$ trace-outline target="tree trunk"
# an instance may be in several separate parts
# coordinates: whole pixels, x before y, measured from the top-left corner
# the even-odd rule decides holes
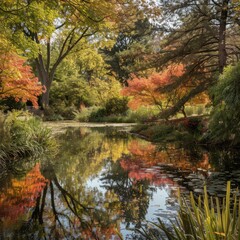
[[[49,105],[49,100],[50,88],[53,80],[54,74],[54,73],[51,74],[45,70],[45,66],[38,60],[40,59],[36,59],[37,70],[39,79],[41,83],[45,88],[45,92],[42,95],[40,100],[40,104],[43,109],[46,109]]]
[[[182,115],[183,113],[184,118],[187,118],[187,115],[185,111],[185,105],[183,105],[181,109]]]
[[[50,91],[50,87],[47,87],[46,85],[46,90],[45,91],[42,95],[41,100],[41,106],[44,108],[42,109],[46,109],[49,105],[49,99]]]
[[[184,96],[172,107],[163,111],[159,114],[159,118],[162,119],[168,119],[169,117],[182,110],[182,106],[192,98],[198,94],[204,91],[208,88],[208,82],[203,82],[203,83],[199,85],[195,88],[191,90],[188,94]]]
[[[226,29],[228,13],[228,8],[229,0],[223,0],[222,3],[221,14],[220,18],[219,35],[219,43],[218,47],[219,51],[219,72],[222,73],[224,68],[226,65],[227,60],[226,43]]]

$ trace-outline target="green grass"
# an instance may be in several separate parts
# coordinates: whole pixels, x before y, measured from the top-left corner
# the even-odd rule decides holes
[[[43,126],[41,120],[33,116],[26,112],[19,111],[15,111],[9,113],[5,115],[1,113],[0,116],[0,132],[1,136],[0,143],[0,161],[14,159],[16,159],[27,156],[36,156],[48,151],[51,152],[56,150],[56,143],[52,136],[51,131]]]
[[[75,120],[82,122],[101,122],[130,123],[139,123],[148,121],[150,119],[154,118],[159,112],[157,108],[153,107],[140,107],[139,109],[135,110],[128,110],[125,115],[116,114],[106,115],[106,111],[105,110],[98,107],[91,107],[83,109],[80,111],[76,111],[74,112],[75,118]]]

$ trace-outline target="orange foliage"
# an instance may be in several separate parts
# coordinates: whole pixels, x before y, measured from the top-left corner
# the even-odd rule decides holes
[[[141,164],[137,164],[136,160],[122,159],[120,162],[121,167],[125,170],[129,172],[128,175],[128,177],[135,180],[136,181],[145,180],[149,180],[153,185],[158,186],[162,186],[168,184],[174,185],[174,181],[171,178],[167,177],[163,177],[160,175],[158,170],[150,169],[145,169]]]
[[[0,98],[5,99],[3,98],[13,97],[16,101],[20,101],[24,102],[31,101],[34,107],[38,106],[37,100],[39,99],[37,97],[42,94],[44,90],[43,86],[39,83],[38,78],[35,77],[31,70],[31,66],[25,65],[25,60],[17,54],[8,52],[9,53],[1,53],[0,56]]]
[[[122,89],[121,93],[125,96],[129,96],[132,97],[129,103],[129,107],[136,110],[139,106],[144,105],[146,106],[151,105],[156,105],[162,110],[166,108],[170,107],[188,91],[192,88],[186,85],[188,84],[181,85],[176,89],[164,92],[160,90],[172,84],[175,80],[183,75],[185,71],[185,68],[183,64],[173,65],[175,64],[169,66],[163,71],[159,73],[155,73],[151,75],[147,78],[139,78],[133,75],[132,79],[128,80],[128,86]],[[206,103],[209,101],[207,95],[203,93],[195,97],[192,101],[196,104],[202,103]]]
[[[153,74],[147,78],[139,78],[133,75],[132,79],[128,80],[128,86],[123,89],[121,93],[125,96],[129,96],[133,97],[129,103],[129,108],[135,109],[142,105],[162,105],[162,101],[166,99],[167,95],[157,90],[164,87],[172,83],[176,77],[180,77],[184,72],[184,66],[181,64],[177,65],[172,65],[162,72]]]
[[[136,140],[133,140],[129,145],[129,151],[132,155],[132,158],[136,160],[137,160],[136,165],[136,166],[139,165],[140,162],[142,166],[146,166],[148,167],[157,165],[157,163],[167,161],[167,156],[163,157],[161,156],[163,152],[161,151],[162,152],[157,151],[156,146],[151,143],[145,142],[140,142]]]
[[[0,194],[0,218],[4,223],[6,225],[9,223],[17,221],[19,217],[29,211],[29,209],[35,206],[37,197],[39,196],[47,182],[47,181],[41,174],[40,169],[40,165],[36,163],[36,165],[24,178],[20,180],[16,179],[12,179],[10,183],[10,187],[3,193]]]
[[[173,145],[169,144],[166,149],[158,150],[156,146],[150,143],[143,142],[141,143],[138,141],[133,140],[129,146],[129,150],[132,154],[131,158],[121,159],[120,164],[123,169],[128,171],[128,177],[137,181],[145,179],[150,181],[153,184],[157,186],[162,186],[168,184],[172,184],[175,182],[173,180],[165,175],[160,173],[158,165],[161,164],[166,164],[175,168],[179,168],[185,170],[196,171],[198,168],[207,169],[211,167],[209,163],[208,155],[204,153],[198,161],[192,161],[191,154],[185,151],[181,148],[177,148]]]
[[[211,166],[210,165],[208,161],[208,156],[207,154],[203,154],[199,160],[200,161],[193,161],[195,160],[191,158],[191,152],[186,151],[182,148],[176,148],[174,144],[168,144],[165,149],[158,150],[156,145],[154,145],[151,143],[143,143],[141,144],[137,141],[133,140],[129,146],[129,150],[132,154],[132,158],[138,161],[137,166],[140,161],[142,166],[145,166],[149,167],[158,165],[160,163],[172,164],[176,167],[183,169],[190,169],[195,172],[197,168],[203,168],[207,169]]]
[[[87,229],[81,230],[81,239],[85,240],[90,239],[96,239],[96,236],[98,236],[97,240],[98,239],[102,239],[101,237],[105,236],[104,237],[104,239],[114,239],[118,240],[119,239],[117,233],[117,229],[115,225],[113,224],[111,224],[105,227],[99,226],[94,226],[94,230],[92,229]],[[119,233],[119,228],[118,231]],[[93,233],[94,231],[94,235]]]

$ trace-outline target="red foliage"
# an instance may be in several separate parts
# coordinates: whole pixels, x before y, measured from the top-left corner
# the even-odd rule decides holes
[[[165,87],[173,82],[175,78],[180,77],[184,72],[184,66],[181,64],[177,65],[171,65],[165,70],[159,73],[155,73],[147,78],[139,78],[133,75],[132,79],[128,80],[128,86],[123,89],[121,93],[125,96],[131,96],[132,98],[129,103],[129,107],[133,109],[137,108],[141,105],[162,105],[162,101],[166,99],[167,95],[160,92],[159,89]]]
[[[41,174],[40,170],[40,166],[38,163],[24,178],[20,180],[16,179],[12,179],[10,183],[11,183],[11,187],[10,187],[0,194],[0,218],[6,226],[8,223],[15,222],[22,215],[29,211],[29,209],[35,206],[37,198],[43,189],[47,182],[47,181]]]
[[[44,89],[32,72],[31,67],[25,64],[25,60],[17,54],[8,52],[9,53],[1,53],[0,56],[0,98],[5,99],[3,98],[13,97],[16,101],[20,101],[24,102],[31,101],[34,107],[38,106],[37,100],[39,99],[37,97],[43,93]]]
[[[135,160],[123,159],[120,162],[121,167],[125,170],[129,172],[128,175],[128,177],[136,181],[144,180],[148,180],[153,184],[156,186],[164,186],[168,184],[174,185],[174,181],[170,178],[169,177],[161,176],[161,175],[158,170],[153,169],[143,168],[143,165],[138,163],[138,165]]]
[[[175,184],[172,178],[161,172],[160,168],[157,166],[161,163],[168,164],[173,168],[179,168],[183,170],[187,170],[196,171],[198,168],[209,169],[210,167],[209,159],[207,154],[203,154],[202,158],[197,161],[192,161],[191,155],[192,154],[181,148],[175,148],[175,144],[170,144],[165,148],[160,150],[154,145],[150,143],[146,142],[141,142],[133,140],[129,146],[129,150],[131,154],[132,154],[130,158],[121,159],[120,162],[121,167],[128,172],[128,177],[136,181],[142,180],[144,179],[148,180],[153,184],[157,186],[162,186],[168,184]]]

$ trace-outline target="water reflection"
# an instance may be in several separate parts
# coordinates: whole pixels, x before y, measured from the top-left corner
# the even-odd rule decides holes
[[[238,157],[237,152],[221,151],[213,151],[209,152],[196,146],[189,146],[185,148],[173,144],[161,145],[155,145],[130,135],[124,131],[109,128],[99,129],[77,128],[71,128],[58,137],[61,150],[55,158],[50,160],[42,159],[38,162],[26,161],[21,164],[9,167],[7,172],[1,180],[0,209],[0,237],[6,239],[118,239],[117,230],[125,239],[138,238],[131,229],[140,228],[146,224],[146,220],[156,220],[159,216],[166,220],[175,216],[177,206],[176,195],[178,187],[184,192],[192,190],[197,194],[201,193],[203,185],[207,183],[210,195],[224,195],[224,185],[230,177],[235,186],[239,185],[240,172],[234,165]],[[225,164],[222,159],[227,159],[232,164]]]

